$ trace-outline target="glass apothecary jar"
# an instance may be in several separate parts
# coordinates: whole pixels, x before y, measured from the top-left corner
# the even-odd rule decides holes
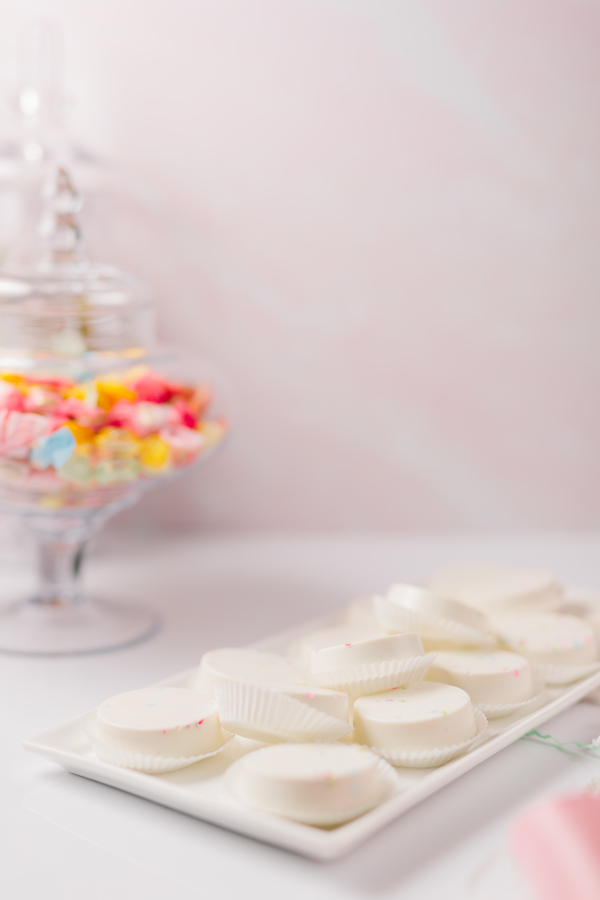
[[[31,265],[8,265],[0,274],[0,507],[21,517],[35,539],[39,586],[34,597],[5,608],[0,613],[0,650],[35,653],[90,652],[133,642],[155,628],[155,617],[143,609],[90,599],[81,594],[79,577],[86,545],[108,518],[136,501],[144,491],[179,476],[207,459],[221,446],[227,431],[226,389],[218,372],[206,363],[154,345],[152,308],[147,290],[136,278],[109,266],[92,265],[83,255],[77,217],[80,202],[66,171],[61,169],[48,195],[37,257]]]

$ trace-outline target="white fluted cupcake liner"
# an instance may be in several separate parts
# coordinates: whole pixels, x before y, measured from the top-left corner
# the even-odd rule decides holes
[[[226,784],[230,790],[238,799],[254,808],[267,813],[318,827],[334,827],[353,820],[373,809],[391,797],[398,789],[398,777],[391,766],[381,757],[376,764],[381,781],[381,789],[375,798],[370,802],[348,810],[340,811],[329,811],[315,810],[310,812],[282,807],[278,809],[263,807],[248,798],[243,786],[243,778],[239,777],[241,768],[235,762],[227,771],[225,777]]]
[[[228,731],[257,740],[273,743],[278,742],[304,743],[309,742],[335,742],[353,730],[348,722],[320,711],[284,693],[255,682],[219,682],[214,686],[221,724]]]
[[[381,596],[374,596],[372,600],[374,611],[379,625],[387,631],[400,633],[409,632],[416,632],[420,637],[431,640],[447,641],[452,644],[460,646],[493,647],[495,642],[492,635],[485,635],[478,631],[463,624],[428,613],[414,610],[392,602]]]
[[[534,695],[530,698],[526,700],[510,704],[492,704],[477,702],[477,708],[483,712],[488,719],[494,719],[510,715],[519,712],[522,716],[532,711],[540,705],[546,693],[544,684],[539,678],[534,681]]]
[[[121,767],[135,770],[149,774],[160,774],[178,770],[218,754],[235,735],[223,732],[223,744],[215,750],[208,753],[191,757],[166,757],[125,750],[108,745],[97,737],[93,729],[95,714],[91,714],[84,722],[84,731],[98,758],[105,762]]]
[[[309,677],[313,684],[335,690],[341,690],[355,697],[380,692],[421,680],[434,661],[437,653],[430,653],[420,656],[397,660],[392,660],[379,663],[368,663],[322,672],[310,672]]]
[[[422,768],[438,767],[463,754],[481,742],[488,727],[488,720],[478,707],[473,707],[477,728],[477,733],[474,737],[454,745],[421,751],[415,750],[387,750],[375,747],[369,747],[388,762],[397,767]]]
[[[567,685],[600,671],[600,662],[591,663],[572,666],[564,666],[548,664],[532,664],[533,671],[548,685],[554,686]]]

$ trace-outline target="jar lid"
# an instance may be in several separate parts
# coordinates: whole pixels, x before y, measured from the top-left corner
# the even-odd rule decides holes
[[[113,266],[93,263],[83,254],[83,243],[78,217],[82,202],[66,169],[60,166],[44,192],[44,208],[38,232],[32,245],[17,247],[0,270],[0,359],[3,364],[6,356],[25,365],[35,364],[35,360],[65,362],[85,358],[88,365],[124,355],[128,359],[143,356],[153,344],[153,313],[148,289],[138,278]]]

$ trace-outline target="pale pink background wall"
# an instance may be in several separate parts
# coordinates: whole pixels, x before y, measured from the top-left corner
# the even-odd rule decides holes
[[[43,9],[63,18],[70,88],[77,101],[71,128],[88,146],[118,163],[130,193],[114,200],[121,213],[110,234],[96,228],[96,247],[144,275],[157,289],[162,336],[220,361],[236,385],[240,401],[235,438],[220,460],[192,479],[147,500],[138,517],[154,511],[169,521],[218,527],[489,528],[588,528],[600,525],[600,3],[571,0],[185,0],[62,0],[42,5],[0,1],[3,80],[10,80],[13,28],[22,11]]]

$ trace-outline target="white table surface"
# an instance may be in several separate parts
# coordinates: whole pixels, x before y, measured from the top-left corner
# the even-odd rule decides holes
[[[470,538],[379,536],[232,537],[135,535],[109,530],[89,562],[86,581],[93,593],[113,599],[137,600],[160,611],[165,623],[156,637],[131,649],[79,658],[27,658],[0,654],[1,714],[0,896],[5,900],[150,900],[241,897],[295,900],[388,900],[519,900],[530,895],[524,880],[513,870],[506,844],[510,825],[525,804],[539,797],[582,788],[600,774],[600,760],[574,757],[528,739],[519,741],[405,815],[345,860],[327,864],[313,862],[220,829],[102,785],[63,772],[57,765],[22,750],[20,740],[93,707],[110,695],[147,684],[196,664],[203,652],[215,646],[244,644],[340,608],[347,601],[398,580],[416,579],[434,567],[455,561],[483,560],[550,568],[571,585],[600,586],[600,536],[572,535]],[[585,701],[549,722],[545,729],[561,739],[587,742],[600,734],[600,706]],[[0,600],[7,601],[16,590],[25,591],[28,576],[5,565],[0,571]]]

